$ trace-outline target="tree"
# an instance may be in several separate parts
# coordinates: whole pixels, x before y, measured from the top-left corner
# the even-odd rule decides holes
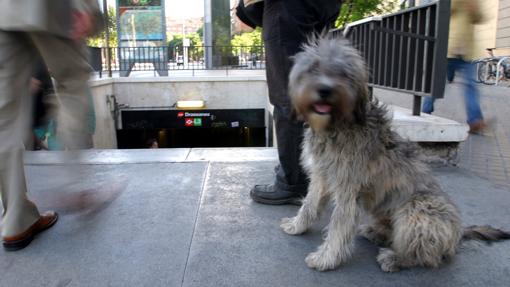
[[[193,60],[199,60],[204,57],[204,44],[202,40],[202,36],[198,33],[199,31],[192,33],[186,35],[186,38],[190,39],[189,58]]]
[[[177,53],[181,54],[182,56],[183,50],[182,52],[183,40],[183,36],[180,34],[177,34],[173,35],[171,40],[169,41],[168,42],[168,47],[169,59],[174,59]]]
[[[198,33],[194,32],[195,33],[190,33],[186,35],[186,39],[190,39],[190,47],[188,48],[189,58],[194,60],[198,60],[203,57],[203,43],[202,39]],[[183,34],[177,34],[173,35],[172,34],[172,38],[168,43],[169,59],[174,59],[177,54],[183,55]]]
[[[109,42],[109,46],[111,47],[115,47],[118,45],[117,36],[117,29],[116,12],[114,7],[110,6],[108,8],[108,26],[110,37]],[[87,44],[88,46],[97,47],[106,47],[105,43],[106,41],[105,40],[106,36],[105,35],[105,31],[102,31],[100,34],[94,37],[90,38],[87,39]]]
[[[195,32],[201,37],[199,38],[203,39],[204,33],[204,25],[203,25]]]
[[[260,27],[257,27],[256,29],[250,32],[246,32],[239,35],[235,35],[231,41],[231,46],[232,44],[234,54],[239,55],[245,53],[259,53],[261,50],[261,46],[263,46],[261,31]]]
[[[399,0],[344,0],[339,16],[336,22],[336,27],[343,27],[347,24],[370,16],[375,15],[379,15],[388,13],[396,11],[399,7]]]

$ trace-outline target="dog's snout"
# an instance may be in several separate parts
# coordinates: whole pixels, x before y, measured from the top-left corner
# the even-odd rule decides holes
[[[329,87],[323,86],[318,88],[318,94],[321,99],[326,99],[330,97],[332,93],[332,89]]]

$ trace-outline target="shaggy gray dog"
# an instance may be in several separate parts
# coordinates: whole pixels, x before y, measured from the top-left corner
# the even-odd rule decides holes
[[[462,239],[474,238],[491,241],[510,238],[510,233],[486,226],[474,226],[462,229],[458,210],[431,175],[425,164],[421,161],[415,145],[401,139],[390,127],[390,119],[384,106],[368,98],[367,71],[364,62],[358,53],[346,40],[328,37],[313,37],[300,53],[295,56],[295,63],[290,74],[289,87],[293,104],[298,115],[311,126],[305,132],[302,163],[310,178],[310,188],[296,217],[282,219],[281,228],[288,234],[296,235],[305,232],[317,218],[330,199],[335,202],[324,242],[317,251],[309,254],[305,260],[308,266],[321,271],[335,268],[350,257],[353,251],[354,238],[357,233],[382,246],[377,259],[383,271],[393,272],[405,267],[420,266],[437,267],[445,259],[454,255]],[[362,211],[371,216],[372,221],[370,225],[357,226]]]

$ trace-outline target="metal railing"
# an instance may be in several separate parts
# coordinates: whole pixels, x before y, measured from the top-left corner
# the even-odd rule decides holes
[[[448,35],[450,12],[450,0],[441,0],[424,5],[403,10],[396,13],[379,17],[373,17],[352,23],[342,30],[335,32],[344,34],[362,54],[370,70],[369,86],[373,87],[393,90],[414,95],[413,115],[419,115],[421,106],[421,96],[429,96],[441,99],[444,95],[447,67],[447,57]]]
[[[265,58],[263,46],[192,46],[188,47],[178,46],[171,48],[167,46],[161,46],[145,47],[109,47],[110,61],[108,66],[108,48],[104,48],[90,47],[91,55],[90,62],[96,72],[102,73],[110,70],[114,72],[120,72],[121,76],[128,76],[131,71],[156,71],[161,74],[173,70],[210,70],[239,69],[246,70],[265,69]],[[206,59],[205,54],[211,55],[210,59]]]

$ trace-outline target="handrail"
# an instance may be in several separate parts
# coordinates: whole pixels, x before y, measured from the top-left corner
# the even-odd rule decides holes
[[[342,30],[335,30],[350,40],[354,47],[358,49],[365,60],[370,71],[369,84],[371,88],[382,88],[411,94],[414,96],[413,115],[420,115],[421,97],[426,96],[437,98],[442,98],[444,93],[446,81],[448,40],[450,11],[450,0],[441,0],[403,10],[387,15],[371,17],[351,23]]]

